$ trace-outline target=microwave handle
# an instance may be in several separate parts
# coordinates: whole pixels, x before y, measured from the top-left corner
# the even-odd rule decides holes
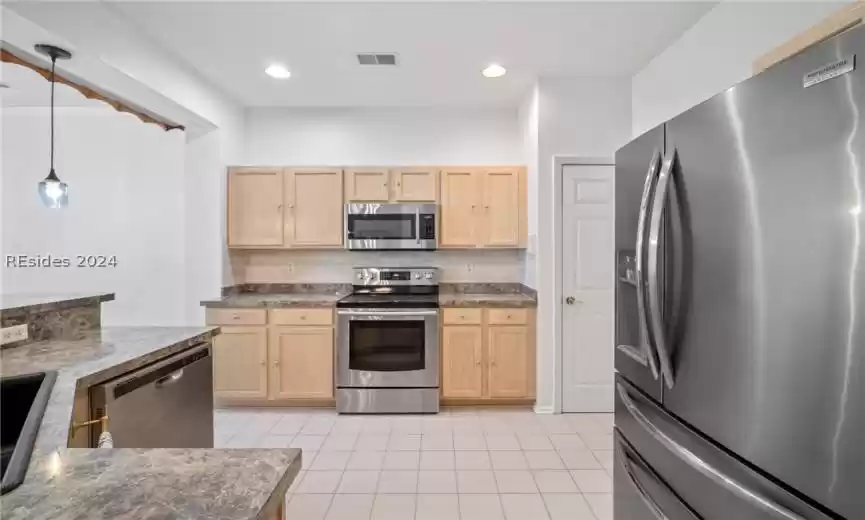
[[[415,212],[415,229],[416,243],[421,245],[421,238],[420,209],[418,208]]]

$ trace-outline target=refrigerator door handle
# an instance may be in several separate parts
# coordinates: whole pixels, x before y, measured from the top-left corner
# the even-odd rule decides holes
[[[616,450],[619,456],[620,463],[629,481],[637,493],[644,504],[647,508],[657,520],[669,520],[661,508],[653,498],[649,494],[644,487],[639,481],[633,469],[632,465],[635,461],[620,447],[617,445]]]
[[[616,383],[617,391],[622,402],[630,414],[641,427],[655,440],[682,461],[728,491],[760,509],[768,512],[776,518],[786,520],[806,520],[805,518],[793,512],[772,500],[756,492],[749,490],[729,476],[709,465],[695,454],[671,438],[652,423],[638,407],[631,398],[624,386],[620,383]]]
[[[659,279],[659,261],[661,250],[660,235],[664,210],[666,206],[673,168],[677,159],[677,153],[674,148],[666,157],[660,172],[654,194],[648,237],[648,252],[647,256],[648,270],[648,307],[653,338],[664,380],[668,388],[672,389],[675,383],[670,354],[670,347],[667,340],[662,313],[661,314],[662,300],[661,289]]]
[[[652,345],[652,340],[650,336],[645,295],[645,269],[644,265],[645,257],[645,241],[650,200],[655,189],[655,183],[661,164],[661,155],[659,150],[655,149],[646,176],[639,209],[637,228],[635,259],[635,278],[637,294],[637,302],[639,323],[640,349],[642,353],[637,359],[642,364],[648,366],[654,379],[658,379],[659,375],[657,358]],[[620,350],[634,358],[634,348],[625,349],[620,346]]]

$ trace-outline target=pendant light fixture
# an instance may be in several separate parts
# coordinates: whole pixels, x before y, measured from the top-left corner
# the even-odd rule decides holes
[[[38,192],[44,205],[50,208],[62,208],[68,205],[68,185],[59,179],[54,168],[54,103],[55,81],[55,68],[57,59],[71,59],[71,53],[61,48],[52,45],[42,44],[37,44],[34,49],[41,54],[48,56],[52,61],[51,74],[50,125],[50,171],[47,177],[38,184]]]

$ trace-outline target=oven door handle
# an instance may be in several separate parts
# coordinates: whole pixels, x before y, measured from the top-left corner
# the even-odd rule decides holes
[[[414,316],[433,316],[438,314],[438,311],[433,309],[427,309],[423,310],[401,311],[364,311],[342,310],[337,311],[338,315],[357,316],[375,316],[388,317],[395,316],[399,317],[403,316],[407,317]]]

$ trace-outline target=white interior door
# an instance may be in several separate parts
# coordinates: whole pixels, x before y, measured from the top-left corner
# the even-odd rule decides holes
[[[562,167],[562,339],[562,411],[567,412],[613,412],[614,346],[614,165],[569,165]]]

